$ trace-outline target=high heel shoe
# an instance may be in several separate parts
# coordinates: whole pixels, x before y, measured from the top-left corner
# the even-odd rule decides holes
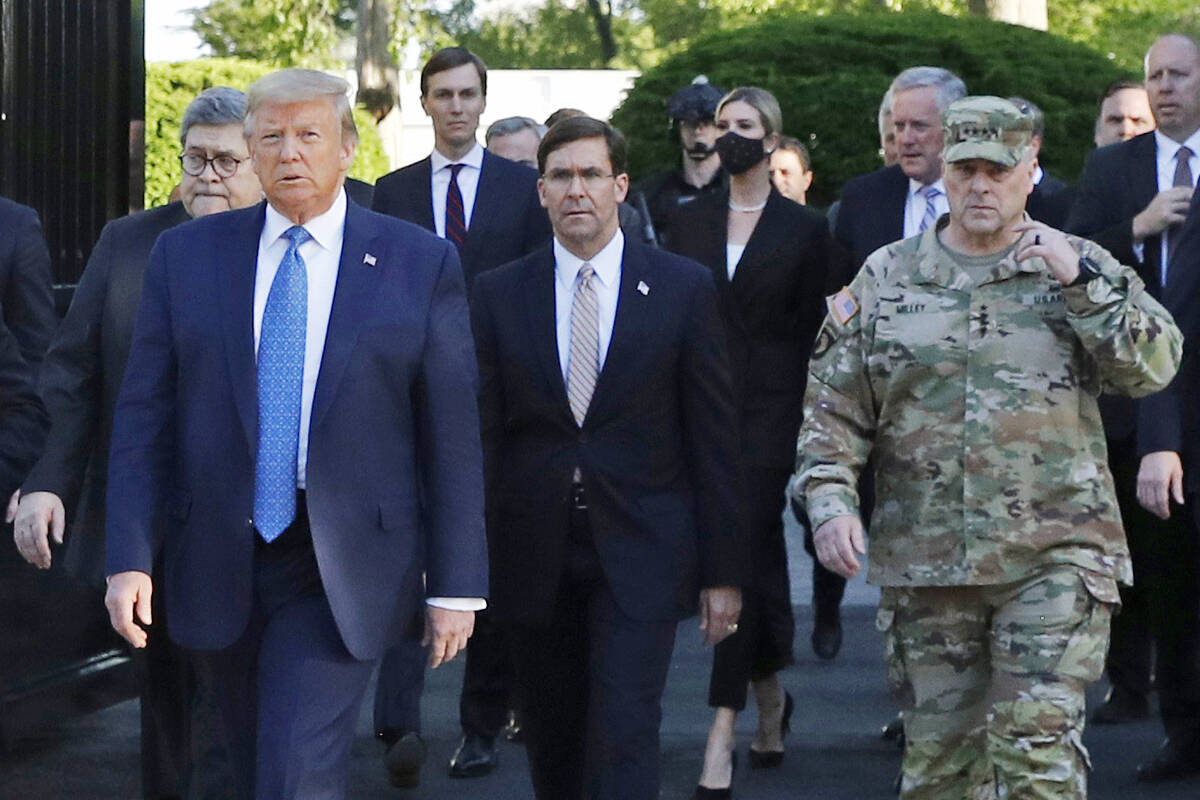
[[[732,796],[732,782],[736,774],[738,758],[738,753],[735,751],[731,753],[731,768],[730,787],[715,789],[697,785],[693,796],[693,800],[731,800]]]
[[[764,769],[780,767],[784,757],[784,751],[758,751],[750,748],[748,752],[750,769]],[[781,740],[790,730],[790,721],[794,708],[794,701],[790,693],[785,691],[785,698],[780,730]]]

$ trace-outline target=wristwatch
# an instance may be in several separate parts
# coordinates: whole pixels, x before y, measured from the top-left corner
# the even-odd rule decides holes
[[[1101,272],[1097,262],[1086,256],[1080,256],[1078,263],[1078,276],[1067,286],[1077,286],[1082,285],[1100,276]]]

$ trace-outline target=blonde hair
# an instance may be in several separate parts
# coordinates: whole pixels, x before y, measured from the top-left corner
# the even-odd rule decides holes
[[[289,68],[270,73],[251,84],[246,93],[247,106],[244,124],[244,134],[248,139],[253,134],[256,110],[263,104],[286,104],[302,103],[324,98],[332,103],[336,116],[340,118],[342,135],[357,142],[358,134],[348,97],[349,85],[345,79],[316,70]]]
[[[744,86],[735,88],[729,92],[721,99],[716,108],[715,117],[718,118],[724,106],[730,103],[738,101],[745,102],[758,111],[767,137],[776,132],[782,134],[783,128],[782,112],[779,103],[773,94],[763,88],[752,86]]]

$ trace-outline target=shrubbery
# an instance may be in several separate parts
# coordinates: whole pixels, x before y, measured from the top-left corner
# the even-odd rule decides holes
[[[785,130],[810,146],[817,178],[809,201],[820,206],[830,204],[847,178],[880,167],[876,116],[880,99],[894,76],[904,68],[921,64],[947,67],[963,78],[972,94],[1020,95],[1039,105],[1045,111],[1047,132],[1041,162],[1054,176],[1074,181],[1091,146],[1098,95],[1110,81],[1127,76],[1100,53],[1043,32],[986,20],[909,12],[902,14],[799,16],[767,13],[755,24],[693,40],[688,48],[642,74],[612,120],[629,137],[631,173],[636,177],[679,162],[678,144],[667,132],[665,99],[700,73],[725,90],[741,85],[760,85],[776,94],[783,109]]]
[[[235,59],[202,59],[177,63],[146,63],[145,205],[147,209],[165,203],[173,187],[181,180],[179,129],[185,108],[199,92],[208,87],[222,85],[245,90],[254,80],[276,68],[267,65]],[[351,176],[372,182],[388,171],[388,162],[371,116],[361,109],[355,109],[355,115],[360,139]]]

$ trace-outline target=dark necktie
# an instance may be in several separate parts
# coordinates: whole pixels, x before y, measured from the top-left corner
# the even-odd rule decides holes
[[[462,195],[457,180],[459,172],[464,168],[465,164],[450,164],[451,175],[447,193],[444,231],[445,237],[454,243],[457,247],[461,247],[467,235],[467,229]]]
[[[1194,184],[1189,161],[1193,154],[1189,147],[1183,146],[1177,150],[1175,157],[1177,163],[1173,180],[1173,187],[1185,187],[1192,191]],[[1169,267],[1171,251],[1182,227],[1182,223],[1176,223],[1169,226],[1166,232],[1167,246],[1167,262],[1165,266]],[[1164,285],[1166,280],[1164,268]]]
[[[298,248],[312,237],[303,227],[293,226],[284,233],[289,244],[271,285],[262,319],[257,357],[258,435],[254,504],[255,526],[264,540],[271,542],[293,522],[296,510],[297,467],[307,323],[307,271]]]

